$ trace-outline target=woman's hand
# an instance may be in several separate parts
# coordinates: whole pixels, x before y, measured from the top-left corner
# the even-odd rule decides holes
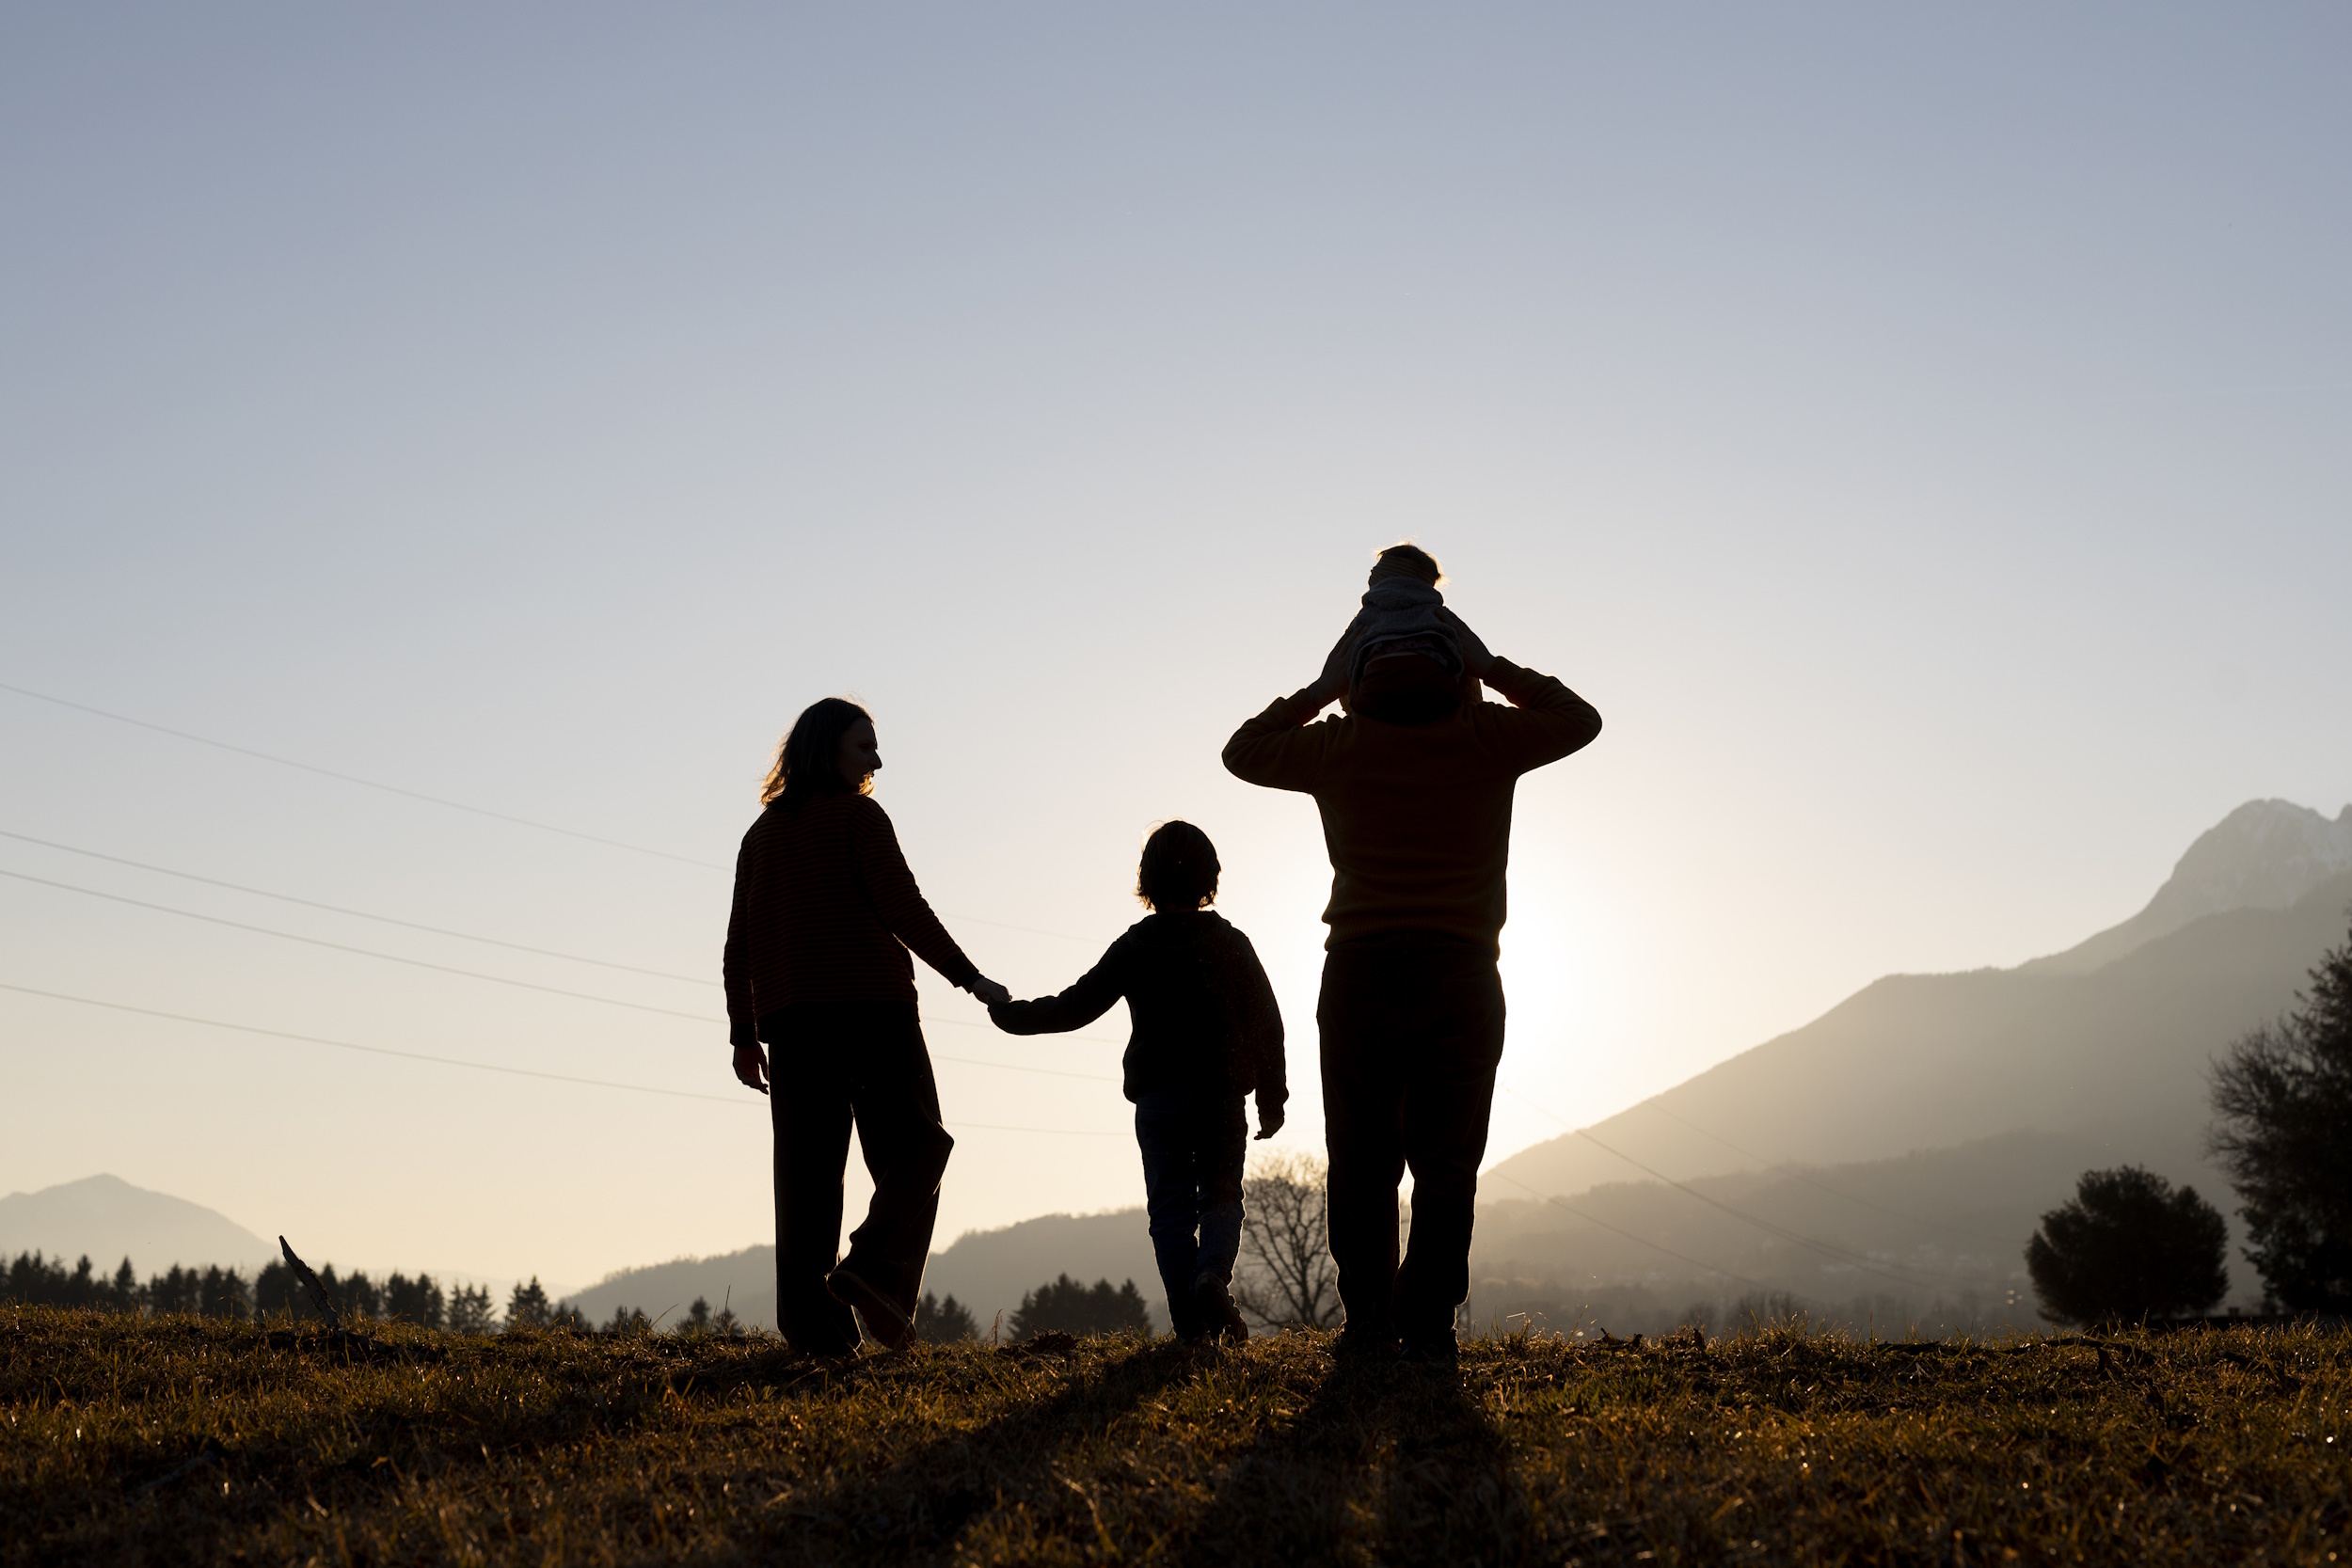
[[[736,1047],[734,1054],[734,1069],[739,1080],[746,1085],[763,1094],[770,1093],[767,1082],[769,1063],[765,1053],[757,1044]]]
[[[1286,1112],[1282,1105],[1278,1104],[1271,1106],[1261,1106],[1259,1112],[1260,1130],[1255,1133],[1255,1139],[1259,1141],[1269,1139],[1279,1132],[1286,1120]]]
[[[987,1006],[993,1007],[1012,1000],[1009,990],[999,983],[983,975],[977,975],[970,982],[967,989]]]

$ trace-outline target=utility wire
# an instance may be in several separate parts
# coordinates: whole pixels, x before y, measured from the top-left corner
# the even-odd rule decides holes
[[[279,930],[91,889],[0,868],[0,877],[70,892],[100,899],[326,949],[527,990],[701,1022],[724,1024],[726,1019],[565,989],[456,967]]]
[[[0,981],[0,990],[47,999],[283,1040],[358,1053],[562,1083],[743,1106],[755,1103],[742,1099],[530,1069],[471,1060],[362,1044],[310,1035],[215,1020]],[[1118,1137],[1123,1134],[1088,1130],[1019,1127],[951,1121],[952,1127],[1048,1134]]]
[[[1643,1108],[1650,1109],[1719,1144],[1772,1171],[1845,1200],[1911,1223],[1938,1228],[1975,1240],[2004,1245],[2008,1243],[1974,1231],[1898,1211],[1851,1195],[1808,1177],[1788,1163],[1777,1163],[1706,1130],[1656,1103],[1655,1100],[1643,1102]],[[1519,1093],[1520,1102],[1570,1132],[1596,1143],[1582,1130]]]
[[[431,934],[640,974],[703,985],[719,984],[704,975],[690,975],[546,948],[358,910],[183,871],[1,829],[0,836],[106,863],[308,908]]]
[[[1710,1196],[1636,1160],[1534,1103],[1521,1093],[1520,1101],[1563,1126],[1570,1127],[1572,1132],[1657,1180],[1750,1225],[1765,1230],[1784,1240],[1812,1249],[1833,1259],[1914,1289],[1939,1286],[1955,1277],[1967,1280],[1970,1276],[1952,1276],[1926,1281],[1902,1279],[1885,1272],[1868,1256],[1816,1240],[1770,1223]],[[2007,1289],[2007,1282],[1976,1279],[1972,1282],[1993,1288]]]
[[[1104,1083],[1120,1083],[1120,1079],[1106,1075],[1053,1069],[978,1059],[946,1055],[932,1053],[932,1059],[996,1069]]]
[[[0,681],[0,690],[253,759],[515,825],[669,861],[723,872],[733,868],[725,864],[593,833],[373,780],[196,734]],[[946,915],[961,924],[979,925],[1081,942],[1092,941],[1071,933],[962,915]]]
[[[733,1098],[502,1066],[477,1061],[362,1044],[264,1027],[231,1022],[28,987],[1,981],[0,990],[49,999],[230,1031],[348,1051],[545,1080],[731,1104],[742,1103]]]
[[[1555,1196],[1544,1194],[1498,1171],[1486,1173],[1510,1183],[1541,1201],[1561,1209],[1589,1223],[1636,1243],[1719,1275],[1769,1291],[1776,1288],[1766,1283],[1729,1271],[1679,1252],[1598,1218]]]
[[[596,834],[376,781],[196,734],[0,681],[2,690],[225,752],[349,784],[532,829],[661,859],[724,871],[728,866],[689,856]]]
[[[0,868],[1,877],[117,903],[336,951],[571,998],[707,1023],[725,1024],[724,1017],[689,1012],[488,974],[247,924]],[[959,1057],[942,1057],[946,1060],[1035,1073],[1111,1082],[1119,1081],[1097,1074],[1073,1072]],[[963,1020],[932,1019],[924,1022],[979,1027]]]
[[[1824,1257],[1913,1289],[1950,1282],[1954,1277],[1992,1288],[2006,1288],[2007,1282],[1958,1276],[1929,1280],[1906,1279],[1885,1271],[1865,1254],[1823,1243],[1754,1216],[1669,1177],[1579,1129],[1576,1134],[1657,1180],[1739,1220],[1789,1243],[1814,1250]]]
[[[161,866],[1,829],[2,837],[186,880],[422,932],[480,942],[526,953],[606,967],[628,973],[713,986],[716,981],[486,937],[313,900]],[[240,923],[1,869],[2,876],[181,916],[396,962],[419,964],[419,960]],[[557,994],[634,1007],[644,1005],[557,989]],[[449,968],[447,972],[514,985],[530,984],[469,970]],[[1105,1037],[1073,1035],[1071,1038],[1104,1044],[1124,1043]],[[923,1021],[975,1028],[982,1025],[965,1020],[930,1019]],[[680,1013],[675,1015],[716,1022],[709,1015]]]
[[[1950,1224],[1905,1212],[1842,1191],[1808,1176],[1792,1162],[1773,1162],[1684,1118],[1651,1101],[1645,1107],[1785,1177],[1844,1200],[1913,1224],[1923,1225],[1966,1238],[1994,1244],[2007,1245],[2007,1241]]]

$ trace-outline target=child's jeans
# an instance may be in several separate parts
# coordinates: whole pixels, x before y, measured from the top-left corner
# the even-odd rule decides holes
[[[1145,1175],[1150,1230],[1174,1330],[1182,1336],[1209,1331],[1216,1325],[1196,1323],[1192,1293],[1203,1280],[1230,1284],[1239,1245],[1243,1216],[1242,1185],[1248,1130],[1243,1096],[1179,1091],[1147,1092],[1136,1104],[1136,1127]]]

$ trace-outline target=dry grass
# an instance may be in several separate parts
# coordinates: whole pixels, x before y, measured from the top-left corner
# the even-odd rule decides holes
[[[390,1328],[358,1343],[185,1319],[151,1322],[0,1308],[0,1561],[597,1562],[2352,1562],[2344,1401],[2352,1396],[2352,1334],[2298,1330],[2206,1332],[2144,1339],[1872,1344],[1779,1332],[1697,1347],[1512,1338],[1470,1344],[1458,1385],[1421,1375],[1334,1370],[1324,1336],[1283,1336],[1232,1353],[1104,1339],[1041,1354],[969,1347],[822,1368],[790,1358],[772,1342],[516,1336],[473,1340]]]

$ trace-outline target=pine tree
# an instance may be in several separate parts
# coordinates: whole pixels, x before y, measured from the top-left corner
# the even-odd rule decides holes
[[[689,1309],[686,1320],[679,1325],[677,1332],[686,1337],[699,1337],[710,1333],[712,1312],[706,1298],[698,1296],[694,1300]]]
[[[136,1314],[144,1307],[144,1294],[130,1259],[126,1254],[114,1276],[109,1289],[110,1303],[117,1311]]]
[[[445,1325],[445,1302],[441,1288],[430,1275],[421,1275],[413,1279],[397,1272],[387,1276],[383,1290],[383,1310],[387,1317],[426,1328],[438,1329]]]
[[[510,1295],[505,1325],[509,1331],[519,1329],[540,1329],[548,1325],[553,1310],[548,1296],[534,1275],[527,1285],[517,1281]]]
[[[175,1262],[164,1275],[151,1275],[147,1292],[151,1311],[156,1315],[193,1314],[198,1311],[200,1302],[200,1276],[192,1270],[184,1270]]]
[[[624,1335],[648,1332],[650,1325],[644,1310],[618,1305],[612,1319],[605,1327],[604,1332],[610,1335]]]
[[[450,1294],[447,1314],[447,1326],[450,1332],[465,1335],[482,1335],[489,1333],[492,1327],[492,1299],[485,1286],[460,1286]]]
[[[347,1317],[359,1320],[376,1319],[383,1315],[381,1292],[364,1271],[354,1270],[343,1281],[336,1296],[338,1307]]]
[[[207,1267],[199,1289],[199,1311],[205,1317],[247,1321],[253,1317],[253,1304],[249,1287],[234,1268],[224,1270],[216,1266]]]
[[[951,1294],[943,1302],[927,1290],[919,1302],[915,1322],[918,1336],[927,1342],[943,1343],[977,1340],[977,1326],[974,1315]]]

